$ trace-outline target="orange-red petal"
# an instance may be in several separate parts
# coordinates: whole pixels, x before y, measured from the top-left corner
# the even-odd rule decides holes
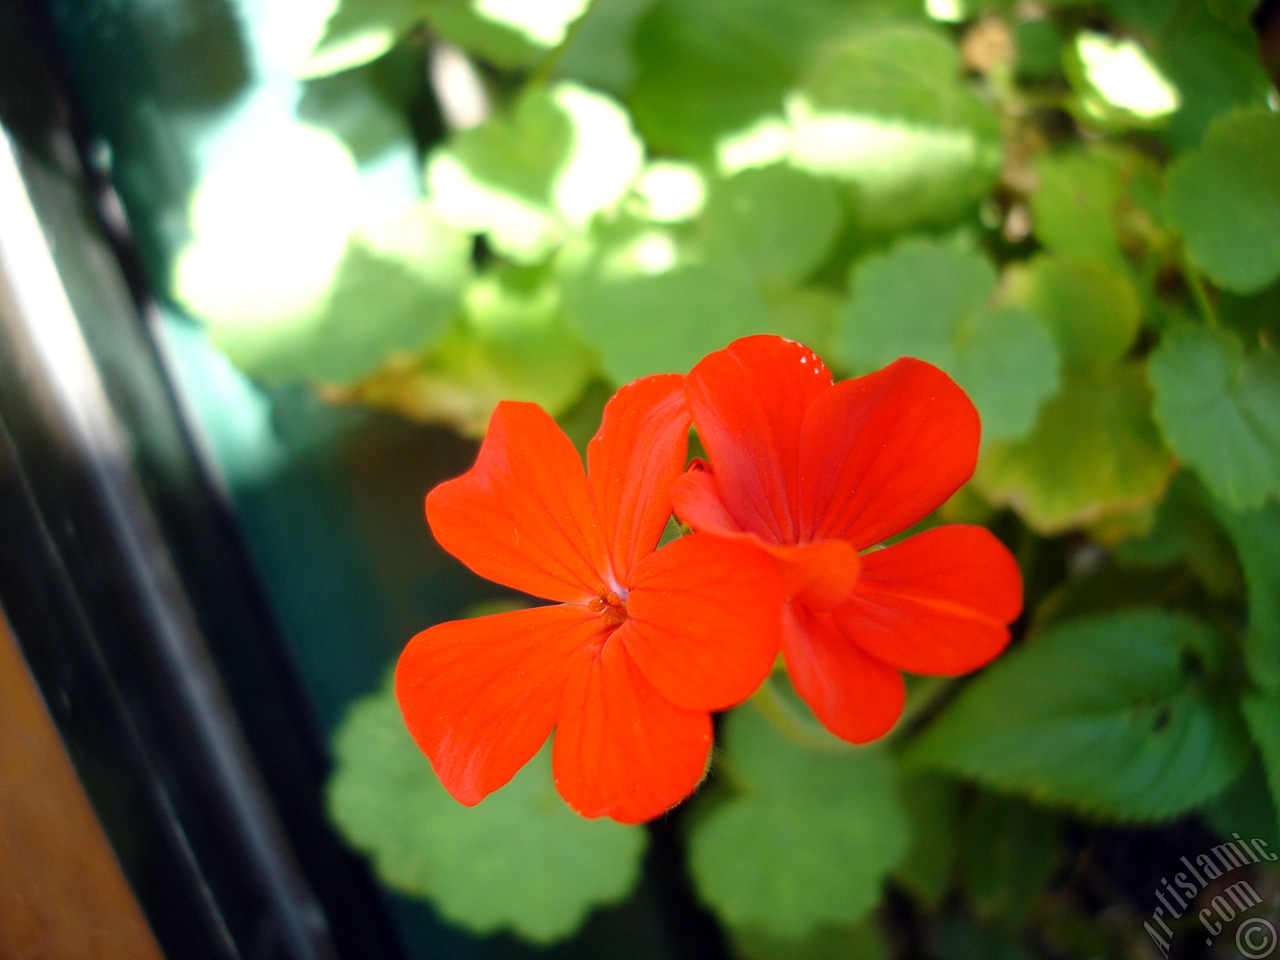
[[[852,598],[835,612],[836,623],[866,652],[892,666],[915,673],[951,675],[968,672],[989,662],[1003,650],[1010,639],[1007,625],[1019,616],[1022,600],[1021,576],[1013,556],[995,536],[981,526],[949,525],[925,531],[887,548],[863,556],[863,576]]]
[[[610,643],[623,643],[640,671],[663,697],[688,710],[725,710],[749,697],[769,673],[779,648],[783,593],[776,568],[767,554],[753,545],[696,533],[675,540],[647,558],[635,569],[635,582],[627,600],[628,619],[610,639]]]
[[[784,613],[783,654],[794,688],[826,728],[843,739],[856,743],[868,742],[888,733],[900,715],[905,701],[905,684],[899,671],[865,653],[835,625],[830,614],[814,612],[796,604],[787,604]]]
[[[565,691],[553,747],[553,766],[557,788],[567,804],[584,817],[607,816],[626,823],[642,823],[663,813],[692,793],[704,775],[713,735],[710,714],[677,707],[658,694],[632,661],[624,645],[609,640],[599,652],[578,656]]]
[[[619,584],[626,584],[631,570],[657,546],[672,510],[671,487],[685,465],[690,420],[684,399],[684,378],[679,375],[648,376],[621,388],[605,406],[600,429],[587,447],[587,479],[609,547],[614,574]]]
[[[580,602],[594,597],[608,570],[608,552],[580,459],[573,445],[548,414],[534,403],[502,402],[496,408],[474,467],[462,476],[438,485],[426,498],[426,514],[433,533],[442,546],[480,576],[533,595],[553,600]]]
[[[801,490],[799,524],[803,540],[846,539],[861,551],[911,526],[940,505],[973,475],[981,430],[976,409],[964,393],[944,372],[922,361],[906,357],[875,373],[830,387],[810,405],[803,424],[800,451]]]
[[[725,507],[741,529],[752,532],[772,543],[796,543],[798,532],[796,521],[799,498],[799,444],[802,424],[809,405],[831,385],[831,374],[814,353],[800,344],[771,335],[744,338],[704,358],[686,377],[686,396],[700,438],[708,454]]]
[[[702,460],[696,460],[674,485],[674,498],[676,515],[696,530],[755,544],[775,558],[781,575],[785,594],[816,609],[829,610],[837,606],[851,594],[857,581],[860,565],[857,551],[848,543],[836,539],[796,545],[769,544],[754,533],[743,532],[724,507],[711,468]]]
[[[471,806],[506,783],[534,755],[550,733],[558,715],[572,660],[584,649],[598,643],[601,620],[582,606],[554,605],[441,624],[414,636],[396,666],[395,693],[408,729],[431,763],[444,786],[459,802]]]

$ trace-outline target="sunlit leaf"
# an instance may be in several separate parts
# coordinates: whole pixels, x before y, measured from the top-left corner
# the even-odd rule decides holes
[[[567,937],[582,924],[593,907],[625,898],[637,879],[646,836],[640,828],[578,817],[557,796],[552,779],[549,748],[544,748],[512,781],[474,808],[463,807],[448,795],[405,729],[394,697],[387,691],[356,702],[333,741],[337,767],[328,788],[329,811],[348,841],[370,857],[381,880],[396,891],[429,899],[445,918],[483,935],[505,929],[539,944]]]
[[[1045,322],[1055,337],[1064,362],[1070,366],[1082,367],[1114,363],[1124,356],[1135,339],[1140,322],[1140,303],[1132,283],[1123,275],[1095,261],[1040,256],[1009,272],[1007,295],[1012,302],[1025,307]]]
[[[1165,332],[1160,345],[1149,361],[1149,375],[1155,394],[1154,414],[1171,449],[1198,472],[1210,491],[1235,510],[1258,507],[1267,499],[1280,494],[1280,360],[1264,350],[1246,354],[1238,338],[1228,332],[1181,325]]]
[[[524,264],[544,261],[572,230],[582,228],[594,214],[618,203],[641,171],[643,151],[625,112],[613,100],[566,82],[550,89],[529,87],[509,114],[496,114],[481,126],[459,133],[429,160],[427,175],[429,189],[440,214],[458,229],[484,234],[497,250]]]
[[[563,320],[558,289],[538,272],[489,272],[470,284],[464,295],[464,313],[426,357],[411,364],[393,364],[361,383],[344,398],[390,409],[416,420],[448,423],[466,435],[481,437],[499,400],[536,402],[555,417],[568,410],[597,371],[596,355],[569,330]]]
[[[1234,112],[1212,125],[1200,149],[1183,154],[1170,168],[1167,180],[1167,210],[1170,223],[1183,234],[1191,260],[1219,285],[1242,294],[1260,290],[1280,276],[1280,178],[1275,175],[1280,168],[1280,115],[1261,109]]]
[[[1181,96],[1178,90],[1153,62],[1144,47],[1132,39],[1115,37],[1087,29],[1077,35],[1072,51],[1073,56],[1068,74],[1077,84],[1082,109],[1086,118],[1108,127],[1151,126],[1162,122],[1181,106]]]
[[[1065,805],[1085,813],[1117,820],[1159,820],[1176,816],[1221,792],[1240,772],[1250,752],[1247,737],[1233,704],[1213,689],[1205,671],[1205,652],[1219,643],[1206,626],[1186,615],[1138,609],[1123,613],[1075,620],[1053,628],[1028,646],[1006,654],[963,691],[951,707],[910,747],[909,761],[958,773],[1000,790],[1018,792],[1044,803]]]
[[[838,343],[843,361],[856,372],[866,372],[908,355],[933,363],[951,375],[969,393],[981,415],[986,437],[1018,438],[1032,428],[1039,407],[1058,387],[1058,357],[1050,334],[1036,317],[1021,309],[992,305],[996,283],[994,269],[982,255],[932,241],[906,240],[884,255],[871,257],[857,265],[852,277],[853,296],[840,318]]]
[[[334,5],[334,11],[325,24],[323,34],[296,71],[301,77],[318,77],[336,73],[364,64],[385,54],[416,23],[421,21],[425,6],[422,0],[339,0]]]
[[[864,32],[824,60],[807,75],[787,104],[791,162],[803,169],[850,183],[855,189],[855,214],[859,222],[873,230],[893,230],[917,223],[944,223],[975,203],[993,183],[1001,158],[999,127],[993,111],[961,83],[955,46],[929,28],[896,27]]]
[[[992,502],[1013,506],[1032,528],[1047,535],[1097,520],[1109,514],[1133,510],[1160,497],[1174,466],[1150,416],[1150,392],[1140,367],[1125,365],[1087,373],[1066,372],[1060,392],[1044,404],[1032,432],[1022,440],[993,442],[984,449],[974,478],[979,490]]]
[[[897,800],[892,763],[879,748],[821,750],[788,741],[749,705],[734,712],[727,722],[723,766],[740,792],[699,813],[690,836],[690,867],[700,896],[733,928],[753,927],[781,937],[799,937],[826,924],[847,924],[861,919],[878,900],[885,876],[907,851],[907,823]]]

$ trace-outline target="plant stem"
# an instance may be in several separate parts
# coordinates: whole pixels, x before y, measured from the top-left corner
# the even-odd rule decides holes
[[[1218,328],[1220,324],[1216,312],[1200,274],[1191,263],[1184,252],[1182,259],[1182,272],[1204,319],[1211,328]]]

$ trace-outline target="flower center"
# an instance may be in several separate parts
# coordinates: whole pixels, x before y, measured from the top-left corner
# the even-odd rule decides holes
[[[588,602],[587,606],[593,612],[599,615],[606,628],[615,628],[627,620],[628,616],[625,604],[625,600],[613,591],[601,585],[598,589],[597,597]]]

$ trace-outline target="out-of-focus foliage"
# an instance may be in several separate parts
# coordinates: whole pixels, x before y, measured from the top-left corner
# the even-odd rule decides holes
[[[1280,778],[1280,113],[1247,0],[307,0],[274,25],[296,76],[310,78],[297,123],[254,154],[216,164],[193,196],[187,248],[173,269],[173,291],[242,368],[260,380],[310,382],[334,402],[363,402],[479,436],[499,398],[536,400],[587,436],[610,389],[644,373],[682,370],[738,336],[771,331],[810,343],[843,375],[859,375],[905,354],[937,363],[967,389],[983,416],[984,441],[975,479],[940,512],[945,520],[987,523],[1014,548],[1026,579],[1027,612],[1010,653],[970,684],[934,679],[913,686],[906,717],[885,744],[860,750],[831,742],[798,710],[777,676],[759,701],[730,714],[708,789],[678,816],[693,885],[741,957],[885,957],[902,951],[941,957],[1139,956],[1155,894],[1144,887],[1108,902],[1118,926],[1095,923],[1088,905],[1116,884],[1078,838],[1099,823],[1156,824],[1198,816],[1210,831],[1276,831]],[[570,934],[592,905],[623,897],[635,879],[642,834],[576,820],[557,803],[542,760],[473,811],[448,803],[383,696],[357,706],[341,736],[331,802],[339,825],[391,886],[430,899],[447,918],[481,932],[504,926],[539,942]],[[420,150],[419,188],[391,203],[369,190],[386,142]],[[371,68],[409,50],[428,61],[415,96],[386,94]],[[1203,850],[1168,848],[1155,876]],[[1200,940],[1192,919],[1174,945]]]

